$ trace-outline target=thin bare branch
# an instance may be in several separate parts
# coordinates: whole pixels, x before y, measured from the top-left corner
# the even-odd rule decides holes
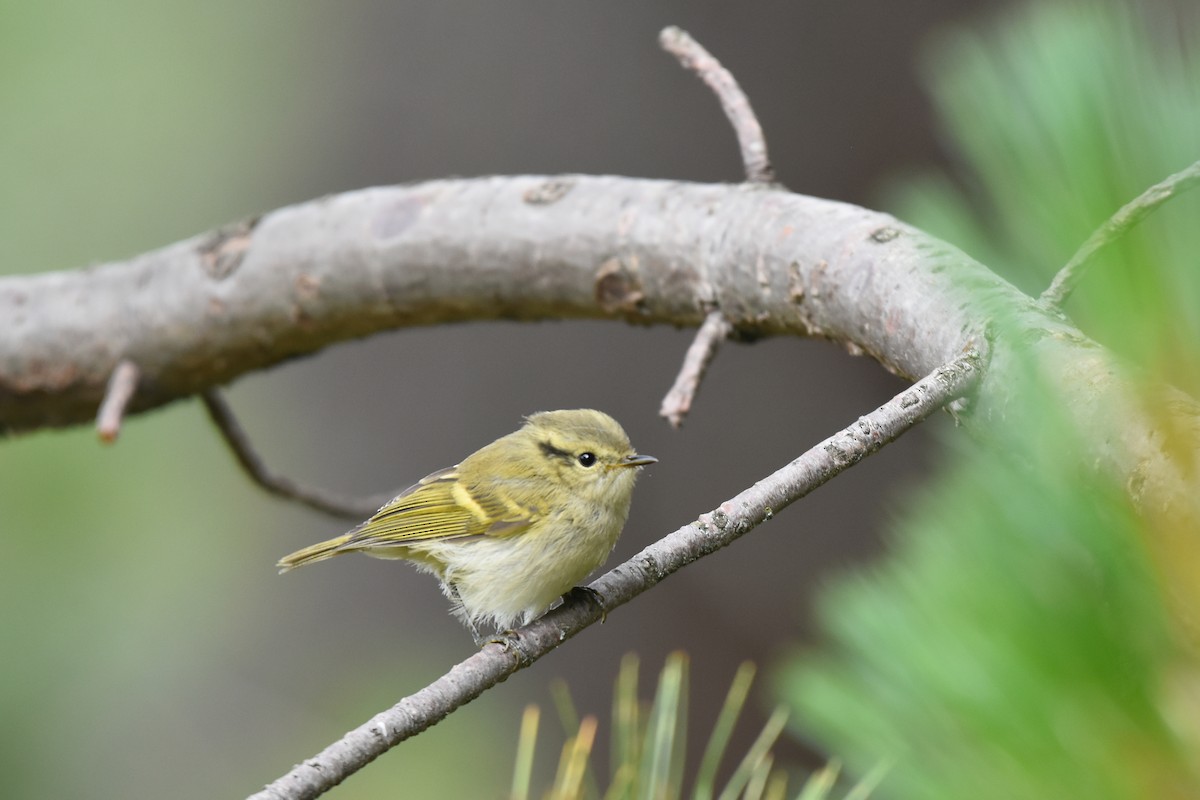
[[[691,406],[707,368],[715,356],[720,344],[732,333],[732,326],[720,311],[714,309],[707,317],[697,332],[685,356],[683,364],[672,387],[664,398],[659,413],[674,427],[680,427]]]
[[[96,427],[100,440],[105,443],[113,443],[118,437],[127,406],[135,394],[140,375],[140,371],[135,363],[127,359],[122,359],[116,366],[108,382],[104,398],[97,412]]]
[[[747,182],[770,184],[775,182],[775,175],[769,160],[764,134],[748,99],[731,73],[714,57],[685,31],[675,26],[664,28],[659,37],[660,46],[678,59],[682,66],[696,73],[716,95],[727,118],[733,127],[739,143]]]
[[[1049,287],[1041,294],[1040,301],[1050,306],[1061,307],[1075,288],[1096,253],[1121,237],[1166,202],[1200,184],[1200,160],[1187,168],[1172,175],[1151,187],[1120,209],[1088,238],[1067,263],[1056,275]]]
[[[876,410],[871,412],[709,513],[671,533],[594,581],[586,591],[572,592],[562,604],[538,620],[508,635],[503,643],[489,643],[428,686],[377,715],[252,796],[253,800],[316,798],[403,740],[423,731],[517,671],[529,665],[593,623],[683,567],[727,545],[891,441],[947,403],[972,391],[981,376],[979,356],[972,351],[936,370]]]
[[[392,495],[379,495],[365,498],[348,496],[299,483],[270,469],[256,452],[247,434],[238,422],[229,405],[217,389],[208,389],[199,394],[210,418],[232,451],[240,466],[251,479],[268,492],[282,498],[294,501],[333,516],[361,520],[371,515],[390,499]]]

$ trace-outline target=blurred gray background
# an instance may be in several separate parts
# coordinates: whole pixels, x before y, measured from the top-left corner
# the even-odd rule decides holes
[[[0,271],[26,273],[121,259],[259,211],[359,187],[457,175],[579,172],[732,182],[741,176],[736,142],[709,90],[656,47],[657,32],[668,23],[686,28],[734,72],[759,113],[780,180],[795,191],[874,206],[886,179],[947,159],[917,74],[921,45],[946,24],[983,19],[999,2],[690,2],[237,3],[225,0],[191,8],[112,3],[0,4],[0,154],[6,179],[0,191]],[[347,526],[270,498],[244,480],[192,401],[132,420],[114,448],[102,448],[89,431],[44,432],[0,444],[0,532],[10,547],[1,569],[4,737],[0,765],[25,795],[207,797],[246,794],[470,654],[472,646],[431,579],[397,563],[350,556],[278,578],[274,560]],[[269,463],[292,477],[363,495],[400,487],[513,429],[532,410],[587,406],[609,411],[624,424],[638,450],[661,458],[641,479],[630,522],[609,566],[695,518],[893,395],[904,385],[875,364],[820,341],[772,340],[723,348],[682,431],[656,417],[693,332],[598,323],[486,324],[397,332],[338,347],[234,384],[228,397]],[[605,719],[618,661],[628,651],[642,657],[644,694],[667,653],[680,648],[692,657],[693,746],[701,747],[738,662],[751,658],[766,670],[783,650],[811,641],[814,593],[830,578],[881,548],[881,531],[936,462],[929,425],[855,468],[730,548],[688,568],[347,783],[336,796],[502,796],[509,780],[520,708],[533,701],[549,710],[548,682],[565,678],[581,710]],[[747,744],[772,705],[769,680],[760,680],[736,749]],[[561,738],[543,733],[540,770],[551,770]],[[779,752],[811,767],[820,756],[793,742]]]

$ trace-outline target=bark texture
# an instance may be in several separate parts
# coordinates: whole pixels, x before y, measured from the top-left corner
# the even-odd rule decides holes
[[[970,423],[985,427],[1014,408],[1013,398],[1027,390],[1012,367],[1014,336],[1047,368],[1063,402],[1090,434],[1086,462],[1117,473],[1141,502],[1162,509],[1187,488],[1188,465],[1170,459],[1165,440],[1181,431],[1196,441],[1200,417],[1193,400],[1165,389],[1169,421],[1145,413],[1111,355],[1085,337],[1060,313],[1022,293],[959,251],[885,214],[759,184],[725,185],[570,175],[447,180],[350,192],[295,205],[119,263],[76,271],[0,278],[0,315],[7,333],[0,341],[0,429],[12,432],[93,420],[110,375],[122,358],[136,364],[142,377],[130,411],[152,408],[339,341],[399,327],[484,319],[619,318],[638,324],[698,325],[717,308],[739,336],[812,335],[835,339],[914,380],[973,347],[989,362]],[[992,325],[1001,316],[1010,323],[1002,330]]]

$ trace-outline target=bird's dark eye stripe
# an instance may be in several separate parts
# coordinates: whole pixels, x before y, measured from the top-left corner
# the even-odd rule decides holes
[[[568,462],[573,460],[573,455],[569,452],[556,447],[547,441],[540,441],[539,445],[543,453],[548,457],[561,459]]]

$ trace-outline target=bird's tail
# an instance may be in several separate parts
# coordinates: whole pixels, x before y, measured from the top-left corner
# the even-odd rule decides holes
[[[278,560],[278,564],[280,575],[301,566],[327,559],[346,551],[344,547],[349,541],[350,535],[345,535],[301,549]]]

